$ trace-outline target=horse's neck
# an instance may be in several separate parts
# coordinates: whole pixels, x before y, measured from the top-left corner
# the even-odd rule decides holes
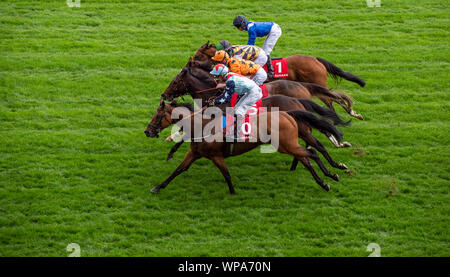
[[[202,107],[206,105],[211,97],[216,96],[218,95],[217,91],[206,92],[202,93],[196,93],[196,91],[209,89],[215,87],[215,86],[214,82],[198,82],[196,86],[192,85],[191,95],[194,100],[197,99],[201,99],[202,101]],[[203,70],[209,74],[206,70],[202,69]]]

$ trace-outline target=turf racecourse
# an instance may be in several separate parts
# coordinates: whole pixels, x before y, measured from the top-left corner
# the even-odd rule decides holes
[[[368,8],[365,1],[275,1],[271,2],[213,1],[152,2],[140,1],[81,1],[81,7],[68,8],[65,0],[53,1],[0,1],[0,256],[67,256],[68,243],[78,243],[84,256],[368,256],[367,245],[376,242],[381,248],[381,256],[450,256],[449,217],[449,131],[450,9],[446,1],[382,0],[380,8]],[[143,132],[159,102],[159,96],[197,48],[208,40],[228,39],[234,44],[246,44],[247,34],[230,27],[232,20],[238,13],[256,21],[275,20],[284,32],[273,53],[278,57],[300,53],[321,57],[363,78],[367,83],[365,89],[344,80],[338,86],[330,80],[330,86],[355,98],[354,109],[365,117],[364,121],[353,120],[350,127],[342,129],[354,148],[336,149],[319,132],[313,132],[325,145],[334,159],[347,164],[348,172],[331,169],[340,175],[340,182],[325,179],[332,189],[327,193],[316,184],[308,171],[301,166],[293,173],[289,172],[291,157],[280,154],[262,154],[255,150],[242,156],[230,158],[227,162],[237,194],[231,197],[222,175],[208,160],[200,160],[156,196],[149,189],[165,180],[182,160],[188,148],[185,144],[170,162],[164,161],[171,144],[160,139],[147,139]],[[338,106],[337,111],[345,120],[350,117]]]

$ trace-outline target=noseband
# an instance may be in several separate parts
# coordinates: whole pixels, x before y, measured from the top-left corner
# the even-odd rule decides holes
[[[160,117],[159,122],[157,124],[149,123],[148,125],[151,129],[155,130],[156,134],[156,137],[160,137],[157,135],[161,132],[162,128],[161,125],[162,125],[164,118],[169,124],[170,126],[171,121],[166,118],[166,107],[164,104],[163,109],[163,111],[162,111],[164,115]]]

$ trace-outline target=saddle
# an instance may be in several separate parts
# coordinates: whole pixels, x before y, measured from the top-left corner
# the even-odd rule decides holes
[[[226,114],[223,118],[222,125],[224,135],[227,134],[234,134],[234,140],[239,139],[243,141],[249,141],[252,137],[253,130],[252,125],[253,121],[252,119],[258,115],[262,109],[262,99],[268,96],[268,90],[265,84],[260,86],[262,90],[262,94],[263,94],[262,98],[257,101],[254,106],[247,111],[246,116],[242,120],[241,124],[236,124],[235,116],[230,114]],[[231,98],[230,105],[231,107],[235,107],[241,97],[236,93],[234,93]],[[241,126],[240,132],[236,132],[236,126]],[[236,136],[239,135],[239,137]]]

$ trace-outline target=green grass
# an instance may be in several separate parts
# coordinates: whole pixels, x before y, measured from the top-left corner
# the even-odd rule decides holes
[[[381,245],[381,256],[450,256],[449,215],[450,100],[448,87],[450,78],[450,9],[446,1],[382,0],[382,8],[368,8],[364,1],[281,1],[265,2],[220,1],[147,2],[143,1],[81,1],[81,8],[68,8],[64,1],[1,1],[0,7],[0,256],[67,256],[66,245],[78,242],[82,256],[367,256],[366,246],[373,242]],[[283,34],[274,50],[274,55],[286,56],[300,53],[324,58],[367,81],[365,89],[344,80],[337,88],[355,98],[355,110],[363,114],[365,121],[353,121],[352,126],[344,129],[345,137],[355,147],[336,150],[322,134],[314,133],[324,144],[334,159],[350,166],[347,174],[334,169],[342,177],[339,182],[326,179],[332,190],[327,193],[316,184],[308,171],[301,166],[294,172],[289,172],[291,157],[280,154],[261,154],[258,150],[226,160],[238,195],[230,196],[223,177],[210,161],[200,160],[156,196],[149,190],[167,178],[183,158],[189,146],[184,144],[171,162],[164,161],[171,145],[162,139],[147,139],[143,132],[159,102],[159,96],[197,48],[207,41],[229,40],[234,44],[247,43],[247,33],[238,31],[229,26],[238,13],[256,21],[274,20],[282,26]],[[336,107],[342,118],[349,118],[341,107]]]

